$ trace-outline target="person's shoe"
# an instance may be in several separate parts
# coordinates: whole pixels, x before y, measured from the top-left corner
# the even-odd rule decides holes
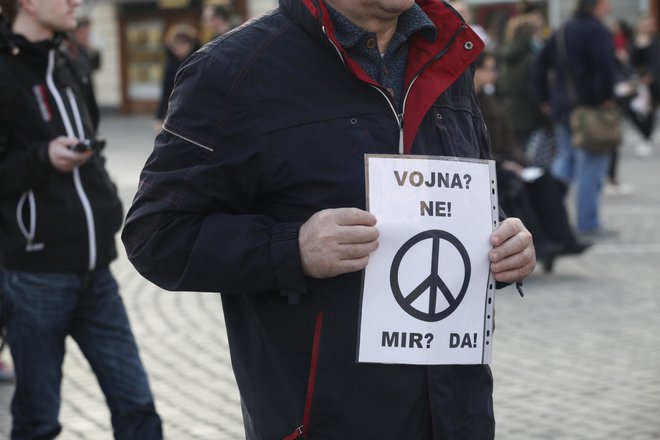
[[[632,194],[635,191],[632,185],[624,183],[608,183],[604,186],[603,193],[607,196],[623,196]]]
[[[4,362],[0,361],[0,383],[13,383],[15,380],[15,376],[13,372]]]
[[[537,261],[540,262],[542,267],[545,272],[552,272],[556,258],[561,254],[562,248],[560,244],[553,242],[545,242],[538,246],[536,250],[537,257]]]
[[[576,239],[574,242],[568,245],[563,245],[561,250],[560,255],[564,256],[565,255],[577,255],[581,254],[587,250],[587,249],[593,245],[593,243],[589,241],[580,240]]]
[[[653,152],[653,148],[651,144],[647,141],[642,141],[642,142],[638,144],[635,148],[635,154],[639,157],[646,157],[650,156]]]

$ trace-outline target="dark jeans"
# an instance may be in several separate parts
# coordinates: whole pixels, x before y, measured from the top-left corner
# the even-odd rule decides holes
[[[97,378],[111,412],[115,438],[119,440],[149,440],[162,438],[161,421],[155,410],[153,399],[148,382],[119,292],[117,283],[108,268],[87,272],[28,272],[5,270],[2,278],[5,304],[8,309],[7,336],[15,366],[16,388],[12,403],[13,426],[11,439],[52,439],[62,430],[57,418],[60,407],[60,391],[66,336],[72,336],[89,362]]]

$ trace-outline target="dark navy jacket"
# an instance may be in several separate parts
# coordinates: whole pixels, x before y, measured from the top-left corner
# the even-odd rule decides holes
[[[297,242],[300,225],[315,213],[326,208],[353,207],[365,209],[364,154],[371,153],[441,155],[480,158],[489,157],[487,134],[475,95],[470,66],[484,45],[451,8],[436,0],[417,1],[438,27],[437,39],[412,38],[405,83],[410,87],[403,116],[403,133],[386,91],[368,77],[336,42],[331,21],[322,3],[314,0],[280,0],[280,8],[208,44],[188,60],[179,71],[164,126],[141,175],[141,183],[122,235],[130,259],[144,276],[168,290],[221,291],[233,365],[243,404],[248,440],[295,438],[298,426],[306,439],[491,439],[495,435],[492,408],[492,378],[488,366],[432,366],[356,364],[356,352],[361,272],[321,280],[306,278],[301,267]]]
[[[122,223],[123,213],[116,189],[104,167],[105,159],[97,152],[82,166],[64,174],[53,167],[48,157],[48,143],[59,136],[68,136],[80,139],[95,139],[95,122],[89,82],[84,80],[83,74],[61,49],[60,40],[31,43],[21,36],[11,35],[0,42],[0,233],[5,266],[14,269],[33,271],[83,271],[106,266],[116,257],[115,236]]]
[[[614,98],[614,88],[616,69],[612,34],[598,19],[590,15],[580,14],[572,18],[557,32],[565,32],[566,54],[564,65],[558,51],[556,33],[548,40],[539,56],[538,62],[537,81],[541,101],[551,104],[555,120],[566,120],[573,105],[581,104],[595,106]],[[568,91],[566,79],[567,71],[573,79],[577,95],[576,103],[572,103]],[[555,75],[554,87],[548,82],[548,74],[551,70]]]

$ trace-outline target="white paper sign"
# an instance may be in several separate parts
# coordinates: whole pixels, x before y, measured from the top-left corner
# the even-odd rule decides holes
[[[489,364],[491,357],[495,281],[489,269],[490,236],[498,221],[498,211],[495,166],[493,161],[435,157],[367,155],[365,159],[368,210],[377,217],[380,247],[371,255],[363,280],[357,362],[414,364]]]

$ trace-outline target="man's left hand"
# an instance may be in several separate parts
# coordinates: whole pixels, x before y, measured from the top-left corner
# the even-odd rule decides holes
[[[536,262],[535,251],[531,234],[526,228],[519,218],[506,218],[491,235],[490,242],[494,247],[489,254],[491,272],[495,273],[495,280],[502,282],[514,282],[522,280],[534,270]]]

